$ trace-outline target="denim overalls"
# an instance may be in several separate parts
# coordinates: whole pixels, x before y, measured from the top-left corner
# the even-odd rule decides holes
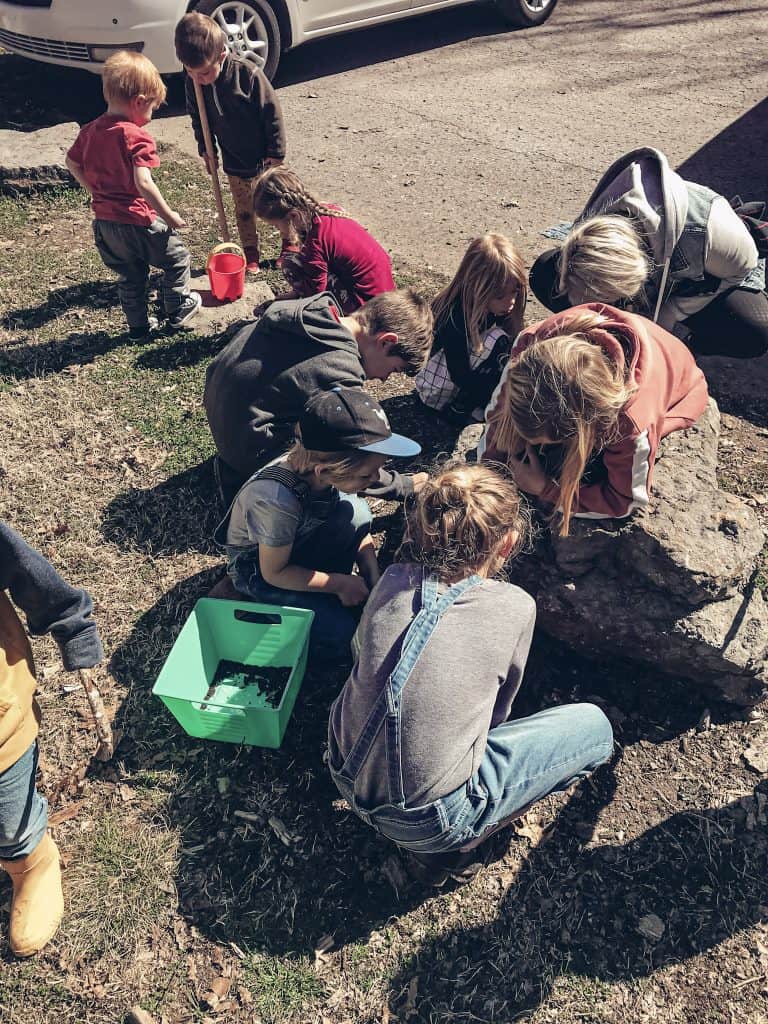
[[[550,709],[527,718],[503,723],[489,732],[487,746],[479,770],[452,793],[419,807],[406,807],[404,790],[401,736],[402,694],[417,661],[438,626],[441,616],[460,596],[484,581],[476,574],[453,585],[440,597],[437,578],[424,573],[421,585],[421,607],[406,632],[400,656],[356,741],[340,767],[330,763],[331,776],[342,796],[361,819],[400,846],[419,853],[442,853],[469,845],[505,824],[530,803],[588,774],[611,756],[613,739],[611,725],[595,705],[577,704]],[[356,801],[353,785],[381,729],[384,728],[389,802],[369,809]]]

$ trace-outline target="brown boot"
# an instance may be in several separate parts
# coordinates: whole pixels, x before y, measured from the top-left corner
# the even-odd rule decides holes
[[[24,857],[11,860],[0,860],[0,866],[11,876],[13,887],[9,932],[9,944],[14,954],[19,957],[28,957],[40,951],[56,933],[63,915],[63,897],[58,847],[47,832],[33,852]]]

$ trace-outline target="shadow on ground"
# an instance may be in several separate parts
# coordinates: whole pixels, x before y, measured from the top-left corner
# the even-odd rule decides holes
[[[157,486],[147,489],[129,489],[116,496],[106,507],[101,527],[104,538],[124,550],[139,550],[156,557],[194,551],[211,554],[217,552],[211,538],[220,519],[211,459],[166,479]]]
[[[585,982],[633,982],[706,951],[756,923],[768,920],[765,877],[768,866],[768,839],[764,827],[756,827],[756,812],[761,805],[754,797],[716,807],[677,813],[627,843],[590,844],[590,827],[603,803],[582,787],[559,816],[551,838],[530,851],[501,900],[495,920],[489,926],[452,930],[426,942],[415,956],[405,963],[391,984],[394,1014],[404,1009],[404,993],[416,983],[418,996],[407,1017],[418,1022],[454,1019],[507,1021],[544,1003],[560,977],[583,991]],[[709,1019],[708,1006],[700,1003],[693,988],[683,1008],[685,1019]],[[758,796],[765,807],[765,785],[761,783]]]
[[[188,922],[213,939],[282,955],[311,953],[321,935],[332,934],[337,948],[365,938],[394,915],[401,915],[430,896],[420,885],[411,882],[395,849],[358,821],[339,799],[323,763],[328,711],[347,675],[348,664],[327,672],[308,671],[281,749],[269,750],[196,740],[185,735],[150,689],[191,608],[223,574],[223,563],[180,582],[140,617],[126,642],[114,653],[109,670],[129,693],[114,724],[126,734],[119,752],[129,774],[147,779],[168,769],[175,779],[163,802],[163,814],[183,834],[183,848],[177,883],[181,909]],[[645,679],[624,671],[619,687],[615,667],[604,669],[563,650],[545,637],[537,637],[517,714],[526,714],[548,705],[592,697],[623,707],[610,709],[621,743],[660,743],[691,726],[695,712],[685,691],[648,692]],[[574,846],[574,821],[583,836],[588,807],[593,818],[614,792],[609,771],[602,773],[558,817],[552,849],[562,863],[583,856],[586,871],[596,855],[580,853]],[[529,886],[541,893],[551,865],[534,854],[526,869]],[[508,853],[509,834],[493,845],[491,860],[503,859]],[[522,923],[535,912],[521,895]],[[561,863],[564,887],[575,873]],[[442,945],[435,947],[435,959],[442,955]]]
[[[684,178],[705,184],[729,198],[738,194],[745,202],[757,199],[763,201],[768,200],[768,182],[766,178],[766,154],[768,150],[768,99],[764,99],[729,125],[683,162],[677,169]]]

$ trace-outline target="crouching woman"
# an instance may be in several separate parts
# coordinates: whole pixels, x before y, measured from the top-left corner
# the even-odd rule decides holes
[[[486,465],[459,465],[446,468],[421,489],[410,512],[400,561],[387,569],[369,599],[356,635],[358,655],[350,676],[332,708],[329,727],[329,764],[336,786],[358,816],[414,856],[433,875],[459,868],[468,858],[462,847],[473,846],[539,799],[588,774],[609,758],[612,748],[612,727],[597,706],[580,704],[552,708],[523,719],[507,721],[522,679],[534,627],[535,605],[531,597],[519,588],[494,577],[519,548],[527,527],[515,485]]]

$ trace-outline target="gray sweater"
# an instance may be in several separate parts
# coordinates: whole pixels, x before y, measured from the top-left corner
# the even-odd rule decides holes
[[[490,729],[506,720],[521,683],[534,628],[535,602],[521,588],[496,580],[486,580],[465,593],[445,612],[404,687],[401,709],[403,782],[407,806],[417,806],[448,795],[469,779],[480,766]],[[330,711],[329,742],[332,765],[339,767],[354,745],[375,702],[397,662],[404,634],[420,606],[421,568],[410,564],[395,564],[386,570],[367,602],[357,634],[360,653],[349,678]],[[381,730],[356,782],[356,795],[363,806],[369,808],[388,802],[384,734]]]

